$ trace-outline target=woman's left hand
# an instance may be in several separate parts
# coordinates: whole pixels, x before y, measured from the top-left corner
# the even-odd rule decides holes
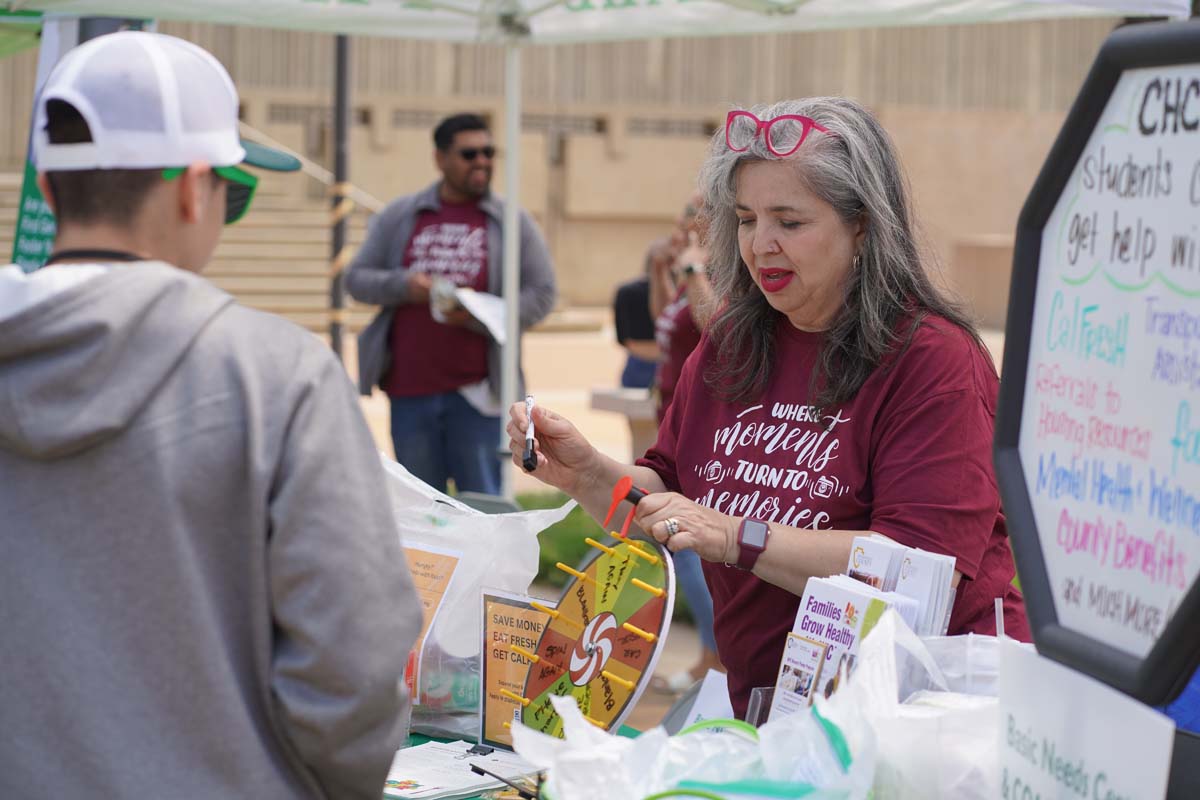
[[[693,550],[706,561],[733,563],[737,561],[736,544],[738,520],[698,504],[677,493],[663,492],[648,495],[636,505],[635,519],[641,529],[674,552],[687,549]],[[669,520],[674,520],[677,531],[671,534]]]

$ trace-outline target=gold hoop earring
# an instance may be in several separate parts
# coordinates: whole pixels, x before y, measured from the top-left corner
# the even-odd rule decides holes
[[[856,271],[861,269],[861,265],[862,259],[860,254],[855,254],[852,264],[854,270]]]

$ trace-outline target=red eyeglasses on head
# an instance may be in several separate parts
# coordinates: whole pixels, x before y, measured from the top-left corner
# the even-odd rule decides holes
[[[727,147],[734,152],[743,152],[749,148],[755,138],[761,134],[770,153],[779,158],[784,158],[796,152],[813,129],[831,135],[829,130],[809,117],[798,115],[783,115],[767,120],[762,120],[752,113],[744,110],[729,111],[726,122],[725,133]]]

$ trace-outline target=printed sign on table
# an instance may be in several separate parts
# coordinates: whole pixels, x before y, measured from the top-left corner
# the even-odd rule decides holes
[[[1170,719],[1095,680],[1041,656],[1007,639],[1000,642],[1000,784],[993,796],[1007,800],[1095,798],[1099,800],[1121,800],[1127,798],[1158,798],[1165,797],[1176,728]]]
[[[521,595],[484,591],[483,596],[483,646],[481,650],[483,692],[480,743],[512,749],[511,731],[504,724],[519,718],[520,706],[518,701],[501,693],[502,688],[516,697],[522,696],[531,663],[529,659],[510,648],[512,644],[534,652],[550,616],[532,607],[531,598]],[[555,605],[549,601],[538,601],[552,610]]]
[[[422,604],[423,614],[423,623],[420,633],[411,653],[406,673],[406,680],[415,702],[420,702],[420,669],[426,638],[433,624],[460,560],[462,553],[425,546],[419,548],[405,545],[404,549],[417,594]]]

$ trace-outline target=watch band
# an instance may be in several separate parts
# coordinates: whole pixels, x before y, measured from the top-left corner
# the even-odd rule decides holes
[[[751,572],[761,553],[766,549],[770,533],[769,525],[766,521],[744,518],[739,526],[738,535],[739,554],[736,566],[740,569]]]

